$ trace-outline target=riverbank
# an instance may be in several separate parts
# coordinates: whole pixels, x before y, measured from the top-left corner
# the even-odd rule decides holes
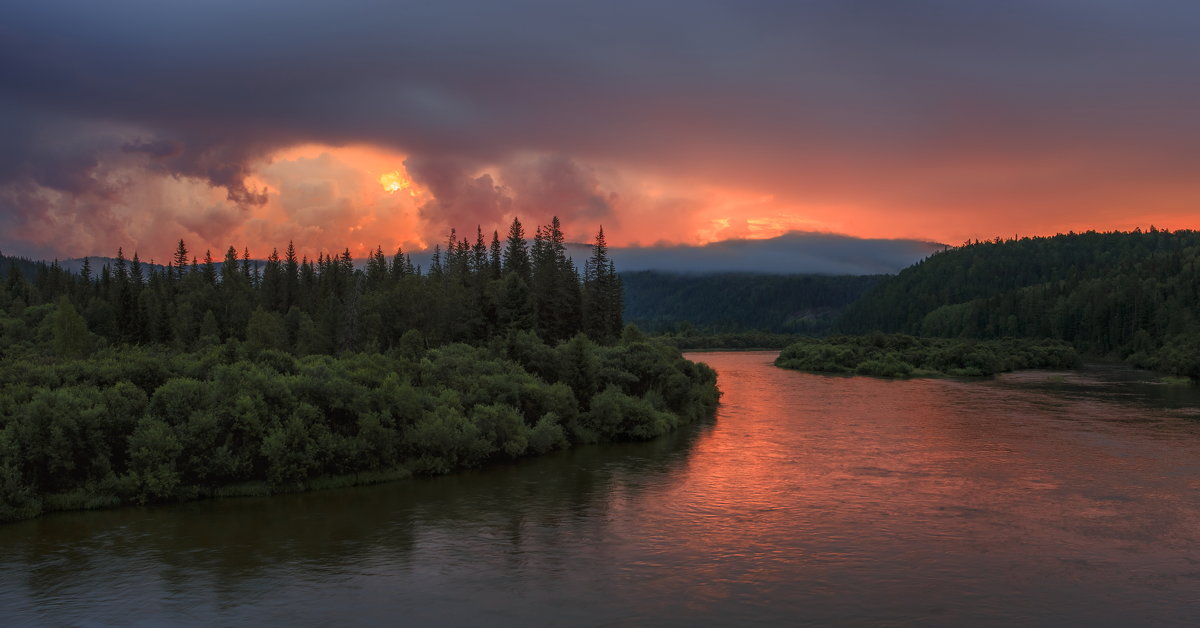
[[[801,339],[782,350],[774,365],[789,369],[821,373],[852,374],[894,378],[962,376],[976,377],[1023,369],[1051,369],[1076,368],[1083,363],[1074,347],[1053,341],[1008,338],[993,340],[922,338],[899,334],[875,333],[861,336],[841,336]]]
[[[138,621],[151,625],[380,625],[399,617],[415,625],[714,626],[755,625],[1186,625],[1200,611],[1193,574],[1200,555],[1192,525],[1200,516],[1194,483],[1200,472],[1200,389],[1150,384],[1148,374],[1119,367],[1065,371],[1065,382],[1047,382],[1048,372],[1022,371],[989,379],[895,379],[815,376],[772,366],[773,354],[719,352],[690,356],[714,367],[724,392],[714,420],[702,420],[650,441],[579,447],[474,470],[368,487],[63,514],[0,526],[0,625],[125,625],[136,608]]]
[[[738,333],[721,333],[707,334],[701,333],[679,334],[666,334],[655,336],[656,339],[675,347],[682,351],[733,351],[756,350],[779,350],[810,336],[794,334],[783,334],[764,332],[740,332]]]
[[[580,336],[551,348],[531,333],[518,332],[482,348],[457,343],[434,349],[296,357],[276,350],[254,350],[235,340],[194,353],[139,347],[110,348],[81,359],[5,359],[0,367],[0,521],[29,518],[52,511],[177,502],[223,496],[280,493],[381,482],[416,475],[437,475],[550,452],[577,444],[652,439],[714,412],[719,394],[712,369],[684,359],[672,346],[634,338],[608,347]]]

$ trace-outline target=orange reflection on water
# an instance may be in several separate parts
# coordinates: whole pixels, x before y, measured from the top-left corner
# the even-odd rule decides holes
[[[633,496],[613,494],[609,500],[634,500],[617,509],[637,512],[646,528],[670,530],[671,538],[649,541],[644,551],[668,553],[671,566],[645,585],[663,591],[690,590],[689,607],[697,610],[744,595],[811,595],[843,589],[860,578],[911,574],[912,581],[890,582],[892,590],[918,598],[931,579],[954,589],[991,570],[1003,574],[1013,560],[1046,557],[1045,569],[1052,573],[1069,564],[1110,560],[1129,539],[1172,539],[1164,553],[1186,548],[1197,510],[1173,522],[1133,517],[1125,504],[1146,498],[1145,476],[1163,467],[1145,433],[1110,440],[1105,433],[1121,428],[1105,421],[1126,418],[1121,407],[1051,397],[985,380],[888,380],[806,374],[768,367],[774,353],[694,354],[717,368],[724,395],[715,426],[697,439],[683,467],[661,491]],[[1197,462],[1175,454],[1176,463],[1195,470]]]

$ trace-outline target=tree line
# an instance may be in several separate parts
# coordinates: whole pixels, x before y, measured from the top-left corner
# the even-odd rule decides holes
[[[620,278],[625,288],[625,318],[643,330],[680,336],[723,334],[739,334],[753,331],[780,334],[815,334],[827,332],[839,313],[882,279],[881,275],[845,276],[736,273],[679,274],[654,271],[622,272]]]
[[[931,336],[982,338],[1019,337],[1054,339],[1070,343],[1086,354],[1122,358],[1133,364],[1171,374],[1200,378],[1200,232],[1185,230],[1171,232],[1151,227],[1149,231],[1072,233],[1046,237],[974,242],[936,254],[882,282],[842,313],[837,328],[851,334],[875,330]]]
[[[537,229],[531,244],[519,219],[514,219],[503,243],[495,231],[489,244],[479,228],[473,242],[451,231],[444,249],[438,244],[428,270],[412,265],[411,257],[399,249],[389,257],[378,246],[359,269],[347,248],[339,255],[319,254],[316,260],[300,257],[290,242],[281,256],[275,249],[262,266],[231,245],[220,263],[207,250],[199,260],[181,239],[166,267],[142,263],[136,251],[129,260],[119,248],[114,262],[93,270],[87,258],[80,272],[72,274],[57,263],[35,264],[9,258],[7,280],[0,284],[0,301],[17,321],[4,330],[5,344],[33,339],[35,329],[21,327],[25,309],[54,304],[71,319],[71,310],[83,317],[88,333],[70,334],[70,326],[63,322],[58,349],[76,356],[104,344],[166,344],[185,351],[234,339],[301,354],[390,349],[408,330],[417,329],[430,347],[451,342],[479,343],[496,334],[516,330],[531,330],[553,344],[581,332],[601,343],[612,343],[623,329],[623,290],[601,228],[581,274],[566,254],[558,217]]]
[[[1056,341],[1009,338],[982,340],[955,338],[919,338],[903,334],[887,334],[874,332],[864,335],[801,339],[783,349],[774,364],[784,368],[813,372],[863,375],[894,378],[909,377],[966,376],[975,377],[1022,369],[1059,369],[1079,367],[1080,357],[1073,347]]]
[[[46,511],[184,500],[217,495],[268,493],[454,471],[584,443],[651,438],[713,413],[719,395],[713,370],[684,359],[677,349],[621,324],[621,285],[601,231],[581,274],[566,255],[557,218],[526,241],[520,221],[514,220],[503,243],[495,232],[489,245],[478,228],[473,244],[452,233],[427,270],[416,267],[402,250],[387,258],[378,247],[360,268],[348,253],[299,259],[292,245],[260,266],[231,247],[222,262],[192,256],[182,241],[167,266],[144,264],[137,254],[71,273],[58,264],[9,263],[0,292],[0,521],[30,517]]]

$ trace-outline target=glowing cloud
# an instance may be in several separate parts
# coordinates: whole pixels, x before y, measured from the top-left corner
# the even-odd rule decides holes
[[[416,198],[421,195],[421,191],[414,185],[412,181],[404,176],[397,170],[393,170],[379,175],[378,180],[384,190],[391,194],[401,191],[406,191],[411,197]]]

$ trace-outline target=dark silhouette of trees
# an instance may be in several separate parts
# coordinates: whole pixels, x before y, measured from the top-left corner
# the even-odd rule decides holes
[[[489,246],[480,229],[471,242],[452,234],[426,274],[399,250],[389,261],[378,247],[359,268],[349,253],[298,259],[294,247],[269,256],[261,272],[231,246],[219,263],[206,254],[203,263],[189,264],[184,242],[166,268],[119,255],[95,275],[69,272],[56,263],[41,264],[0,257],[8,272],[0,294],[0,521],[29,517],[46,510],[183,500],[223,493],[231,484],[265,493],[309,488],[317,477],[350,483],[402,477],[411,473],[441,473],[558,449],[576,443],[651,438],[713,412],[718,395],[712,370],[683,359],[677,349],[628,330],[618,339],[619,284],[600,233],[582,284],[556,219],[539,229],[530,257],[517,221],[504,247],[495,233]],[[585,289],[590,296],[586,336],[582,300]]]
[[[1074,233],[1045,237],[974,242],[939,253],[882,282],[845,311],[838,324],[843,331],[860,333],[874,330],[933,336],[973,338],[1027,337],[1055,339],[1071,344],[1085,354],[1118,357],[1143,367],[1193,377],[1200,376],[1200,342],[1200,233],[1193,231],[1168,231],[1152,228],[1147,232]]]
[[[601,225],[595,240],[591,257],[585,263],[582,300],[583,328],[586,333],[593,338],[607,342],[614,340],[620,333],[624,326],[623,319],[623,290],[620,277],[616,273],[615,266],[609,257],[603,229]]]

